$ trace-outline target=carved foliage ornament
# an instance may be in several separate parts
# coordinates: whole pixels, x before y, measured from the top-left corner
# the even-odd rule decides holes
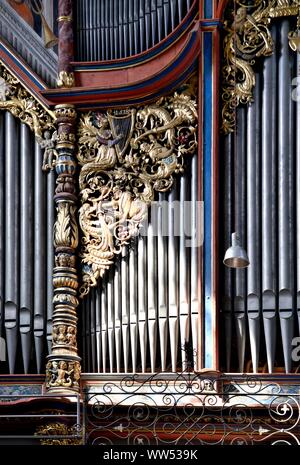
[[[81,252],[83,267],[83,281],[80,291],[81,297],[88,293],[91,286],[95,286],[98,278],[103,276],[105,272],[112,264],[115,255],[121,252],[121,248],[128,243],[133,236],[137,235],[142,222],[146,218],[148,205],[154,200],[155,191],[164,192],[171,188],[174,174],[183,171],[183,156],[189,153],[194,153],[197,145],[197,110],[194,78],[171,96],[163,97],[155,103],[135,109],[113,110],[102,113],[89,113],[82,116],[79,125],[79,146],[78,161],[81,166],[79,178],[81,205],[79,212],[79,221],[82,233]]]
[[[36,135],[38,142],[43,141],[45,136],[51,138],[51,132],[54,131],[54,125],[55,117],[54,113],[44,108],[22,85],[19,80],[10,73],[0,61],[0,110],[8,110],[23,123],[27,124],[29,127]]]
[[[222,93],[223,104],[222,113],[222,129],[224,133],[233,132],[235,124],[235,109],[241,103],[246,104],[253,101],[253,89],[255,85],[255,75],[253,67],[257,58],[264,56],[270,56],[273,52],[273,42],[269,27],[272,18],[291,16],[298,16],[298,20],[297,31],[290,32],[289,39],[291,48],[295,51],[295,42],[298,38],[299,32],[300,0],[253,0],[249,2],[241,0],[229,0],[228,14],[232,17],[225,19],[224,25],[226,36],[224,42],[224,64],[222,73],[224,83]]]

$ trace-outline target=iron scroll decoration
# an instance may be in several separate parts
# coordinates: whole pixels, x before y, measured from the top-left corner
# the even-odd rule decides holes
[[[249,2],[242,0],[229,0],[228,11],[229,17],[225,19],[224,26],[226,33],[224,41],[224,63],[222,71],[223,78],[222,101],[222,131],[226,134],[233,132],[235,125],[235,109],[240,104],[250,104],[253,100],[253,91],[255,84],[255,74],[253,66],[258,58],[273,55],[274,47],[273,41],[269,27],[272,19],[277,18],[293,16],[298,18],[296,31],[291,31],[288,36],[290,46],[293,51],[297,50],[297,39],[299,42],[300,20],[300,0],[253,0]]]
[[[197,121],[196,80],[194,77],[172,95],[160,98],[156,103],[136,108],[130,108],[118,110],[109,110],[104,113],[88,113],[83,115],[79,122],[78,147],[78,162],[80,166],[79,183],[81,205],[79,211],[79,220],[82,236],[81,242],[82,282],[79,292],[81,297],[87,295],[89,291],[112,265],[116,255],[120,253],[123,246],[129,244],[130,240],[139,233],[141,225],[147,214],[149,204],[154,200],[155,192],[166,192],[172,187],[174,175],[183,171],[184,156],[195,152],[197,145]]]

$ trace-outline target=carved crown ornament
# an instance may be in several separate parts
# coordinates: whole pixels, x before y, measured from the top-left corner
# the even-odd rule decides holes
[[[197,146],[197,111],[195,78],[190,80],[171,96],[162,97],[155,103],[137,108],[110,110],[104,113],[91,113],[83,114],[79,122],[78,147],[77,157],[80,168],[79,178],[80,198],[79,221],[82,235],[80,252],[82,263],[82,284],[79,291],[81,298],[90,290],[111,266],[116,255],[120,253],[123,246],[129,244],[131,239],[138,234],[142,223],[146,217],[149,204],[154,200],[155,192],[167,192],[172,186],[175,174],[183,171],[185,155],[194,153]]]
[[[223,80],[222,98],[223,102],[222,111],[222,131],[226,134],[234,131],[235,123],[235,110],[240,103],[247,104],[253,102],[253,89],[255,85],[255,74],[253,66],[258,58],[272,55],[274,48],[273,40],[269,28],[272,19],[281,17],[298,16],[296,31],[291,31],[288,36],[290,47],[296,52],[300,34],[300,0],[253,0],[249,2],[245,0],[230,0],[227,9],[227,17],[224,23],[226,34],[224,41],[224,63],[222,72]]]

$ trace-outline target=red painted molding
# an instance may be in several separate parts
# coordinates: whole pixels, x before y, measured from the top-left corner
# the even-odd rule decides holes
[[[149,99],[149,96],[154,95],[168,88],[180,78],[193,64],[198,58],[200,51],[200,44],[201,38],[199,21],[194,24],[193,29],[184,34],[177,42],[166,49],[159,55],[149,60],[124,69],[120,68],[115,69],[89,70],[82,72],[75,72],[76,87],[69,89],[52,89],[41,92],[43,95],[53,106],[62,102],[67,103],[81,104],[81,108],[84,108],[84,104],[122,104],[122,102],[129,104],[131,100],[135,100]]]
[[[220,0],[217,9],[216,18],[218,19],[222,19],[224,12],[225,8],[227,7],[228,1],[229,0]]]

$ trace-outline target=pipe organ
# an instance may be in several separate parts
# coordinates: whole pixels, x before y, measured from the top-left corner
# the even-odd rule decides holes
[[[151,218],[146,230],[137,238],[133,239],[129,248],[124,248],[114,267],[104,277],[98,285],[84,300],[82,306],[82,342],[84,370],[90,373],[106,373],[149,372],[166,371],[173,372],[186,370],[188,363],[196,367],[198,363],[197,358],[199,338],[199,318],[198,261],[199,249],[195,233],[197,221],[200,221],[201,211],[198,201],[198,174],[197,153],[185,162],[185,173],[177,178],[175,186],[169,194],[160,194],[157,198],[157,208],[151,208]],[[187,343],[191,345],[193,357],[188,361]]]
[[[221,269],[223,289],[221,325],[223,329],[222,345],[225,350],[222,367],[227,371],[271,373],[279,369],[289,372],[298,369],[298,363],[292,361],[292,338],[299,336],[298,316],[299,268],[299,192],[296,171],[299,164],[299,130],[299,106],[292,98],[291,80],[297,75],[297,54],[289,48],[288,35],[293,28],[292,20],[284,19],[272,24],[271,33],[275,52],[262,60],[256,69],[253,102],[250,106],[240,106],[237,110],[236,130],[224,137],[224,149],[221,157],[223,161],[222,222],[223,252],[229,246],[231,231],[236,230],[248,252],[250,263],[248,270]]]
[[[90,0],[78,0],[76,9],[77,41],[76,61],[104,61],[129,57],[145,51],[156,45],[169,35],[181,22],[190,9],[192,4],[191,0]]]
[[[48,174],[42,173],[43,152],[27,125],[21,123],[8,112],[0,112],[0,170],[1,176],[0,187],[0,335],[6,342],[9,373],[28,373],[44,371],[43,360],[50,347],[52,327],[52,300],[53,244],[52,231],[54,214],[53,199],[55,180],[53,171]],[[2,372],[5,367],[1,362],[0,368]]]

